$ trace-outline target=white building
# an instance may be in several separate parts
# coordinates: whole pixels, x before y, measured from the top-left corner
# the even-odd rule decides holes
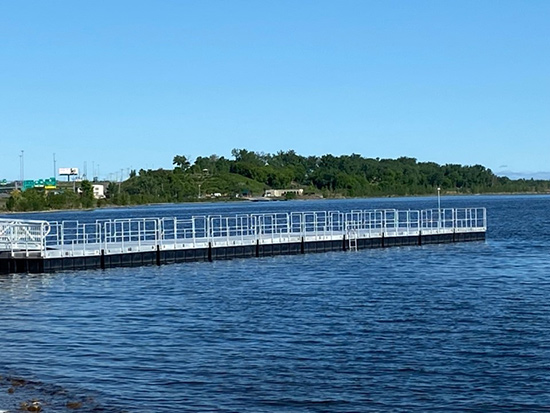
[[[269,189],[264,192],[264,197],[273,197],[277,198],[279,197],[283,197],[288,193],[294,193],[299,196],[303,196],[303,189]]]
[[[105,190],[104,185],[100,184],[94,184],[92,185],[93,189],[93,195],[95,199],[104,199],[105,197]]]

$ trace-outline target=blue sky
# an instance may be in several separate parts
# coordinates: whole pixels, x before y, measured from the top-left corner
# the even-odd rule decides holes
[[[301,155],[348,154],[385,158],[404,156],[440,163],[483,164],[495,172],[508,171],[530,175],[550,170],[550,0],[513,1],[392,1],[253,0],[140,1],[17,1],[0,1],[0,178],[19,179],[20,155],[23,149],[25,178],[44,178],[53,175],[53,153],[59,167],[76,167],[108,177],[129,169],[171,168],[173,155],[182,154],[192,158],[214,154],[229,157],[233,147],[272,153],[292,149]]]

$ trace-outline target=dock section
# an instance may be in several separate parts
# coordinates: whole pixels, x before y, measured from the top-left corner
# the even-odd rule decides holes
[[[195,216],[187,218],[139,218],[100,220],[90,223],[74,221],[47,221],[12,219],[0,219],[0,274],[19,273],[46,273],[64,270],[101,269],[124,266],[159,265],[180,262],[205,261],[333,251],[354,251],[362,249],[485,240],[487,221],[485,208],[447,208],[423,210],[356,210],[347,212],[331,211],[279,213]]]

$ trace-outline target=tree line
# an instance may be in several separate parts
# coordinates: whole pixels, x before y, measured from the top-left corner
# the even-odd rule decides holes
[[[328,154],[321,156],[302,156],[291,150],[272,154],[241,149],[233,149],[231,160],[219,155],[199,156],[192,162],[185,155],[176,155],[173,159],[173,169],[144,170],[132,171],[128,179],[120,183],[108,183],[107,199],[98,201],[93,199],[90,182],[82,181],[78,195],[68,188],[54,193],[36,189],[11,194],[5,208],[15,211],[72,208],[87,208],[105,204],[124,205],[222,199],[233,199],[237,197],[262,196],[266,189],[303,188],[305,196],[346,197],[400,196],[432,194],[439,188],[446,194],[500,193],[550,193],[550,180],[515,180],[497,176],[489,169],[481,165],[438,164],[433,162],[419,162],[416,158],[404,157],[393,159],[367,158],[357,154],[337,156]]]

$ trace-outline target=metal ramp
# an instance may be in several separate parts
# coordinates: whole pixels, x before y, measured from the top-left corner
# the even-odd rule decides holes
[[[40,257],[40,252],[45,250],[45,240],[50,231],[50,226],[48,222],[43,221],[16,219],[0,219],[0,251],[13,253],[12,255],[19,253],[31,254],[37,252]]]

